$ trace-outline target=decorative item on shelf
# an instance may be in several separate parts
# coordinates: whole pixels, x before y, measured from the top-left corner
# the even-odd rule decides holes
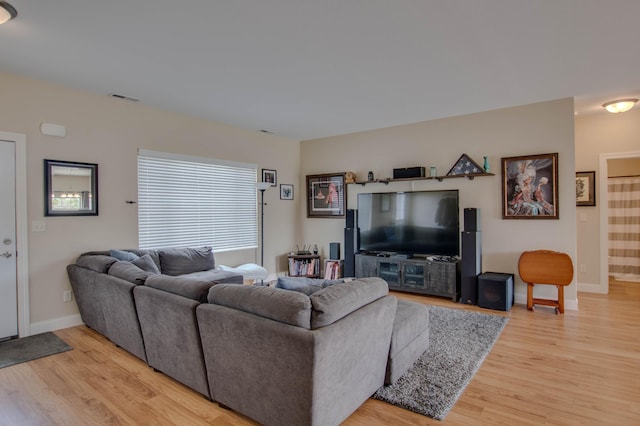
[[[374,175],[372,171],[369,171],[368,174],[368,181],[370,182],[374,181]]]
[[[345,182],[346,184],[355,183],[357,178],[356,177],[355,173],[349,171],[345,173]]]
[[[484,172],[483,168],[474,161],[466,154],[462,154],[461,156],[453,166],[447,174],[447,176],[472,175],[482,173]]]
[[[311,252],[309,248],[308,250],[306,245],[303,245],[303,249],[301,250],[300,251],[299,246],[296,245],[297,250],[296,254],[300,256],[309,255],[311,255]]]
[[[436,166],[431,166],[430,169],[430,177],[436,177],[437,175],[437,170]]]
[[[318,255],[318,248],[317,244],[315,244],[313,249],[313,253],[314,255]]]
[[[490,166],[488,158],[488,156],[485,156],[483,157],[484,161],[484,171],[488,173],[490,170]]]

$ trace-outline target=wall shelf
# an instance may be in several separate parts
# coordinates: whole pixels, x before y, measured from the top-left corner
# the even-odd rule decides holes
[[[364,186],[367,184],[378,183],[382,183],[387,185],[391,182],[400,182],[422,180],[436,180],[440,182],[445,179],[456,178],[466,178],[472,181],[475,177],[492,176],[496,174],[483,172],[484,173],[462,174],[456,175],[434,176],[430,176],[411,178],[402,178],[394,179],[390,178],[384,179],[378,179],[371,181],[355,181],[350,184],[358,184]]]

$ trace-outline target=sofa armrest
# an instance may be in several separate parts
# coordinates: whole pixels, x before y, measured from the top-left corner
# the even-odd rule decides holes
[[[108,255],[97,254],[99,255],[81,255],[76,261],[76,265],[96,272],[103,273],[107,273],[112,264],[118,260]]]

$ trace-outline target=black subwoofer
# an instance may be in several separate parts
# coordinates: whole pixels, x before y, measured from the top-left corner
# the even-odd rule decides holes
[[[506,273],[486,272],[478,276],[478,306],[486,308],[505,311],[509,311],[514,302],[514,275]]]

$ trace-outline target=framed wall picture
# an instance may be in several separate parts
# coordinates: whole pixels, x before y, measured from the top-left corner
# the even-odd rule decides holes
[[[271,184],[271,186],[277,186],[277,172],[276,170],[266,169],[262,169],[262,182],[267,182]]]
[[[558,198],[558,153],[501,158],[502,174],[502,197],[503,219],[559,219]]]
[[[294,198],[294,186],[291,184],[280,184],[280,199],[285,200],[293,200]]]
[[[346,193],[347,189],[344,173],[331,173],[333,174],[309,175],[306,177],[307,189],[307,217],[312,218],[345,218],[345,205],[347,197]]]
[[[587,171],[585,172],[576,172],[576,206],[596,206],[595,181],[595,171]]]

